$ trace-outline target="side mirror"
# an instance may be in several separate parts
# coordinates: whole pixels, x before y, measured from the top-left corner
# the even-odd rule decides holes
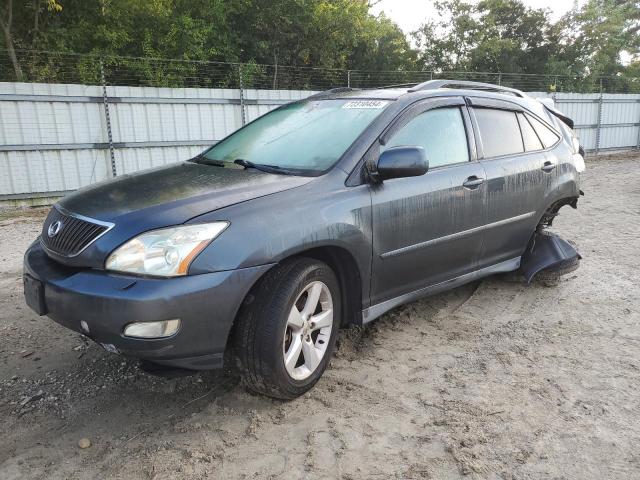
[[[378,160],[377,167],[377,177],[381,180],[418,176],[424,175],[428,169],[428,161],[423,147],[417,146],[403,146],[399,147],[394,147],[387,150],[383,151]]]

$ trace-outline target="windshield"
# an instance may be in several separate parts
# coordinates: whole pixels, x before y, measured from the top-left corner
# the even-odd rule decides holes
[[[382,100],[311,100],[311,101],[289,104],[268,113],[234,133],[211,148],[202,155],[203,160],[215,162],[232,162],[243,159],[245,164],[265,165],[304,174],[317,174],[330,168],[373,120],[382,112],[389,102]]]

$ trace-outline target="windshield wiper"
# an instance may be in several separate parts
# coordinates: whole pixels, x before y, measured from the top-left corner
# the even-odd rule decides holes
[[[297,175],[298,173],[292,170],[280,167],[275,165],[259,164],[243,159],[237,159],[232,162],[247,169],[251,168],[269,173],[288,175]],[[207,158],[204,154],[200,154],[189,160],[195,163],[221,167],[225,167],[229,162]]]
[[[237,159],[232,163],[242,166],[246,169],[251,168],[270,173],[290,175],[295,175],[297,172],[274,165],[258,164],[247,160],[241,159]]]
[[[202,154],[199,154],[190,160],[194,162],[194,163],[210,165],[214,166],[223,167],[225,166],[225,162],[217,160],[210,159],[206,157],[206,156]]]

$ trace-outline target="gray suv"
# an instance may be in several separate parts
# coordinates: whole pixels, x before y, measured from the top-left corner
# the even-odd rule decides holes
[[[53,207],[44,224],[41,236],[30,246],[24,257],[24,287],[27,304],[37,312],[96,341],[109,351],[141,359],[147,368],[199,370],[220,368],[227,362],[239,369],[249,389],[286,400],[301,395],[316,383],[328,364],[341,326],[366,324],[398,305],[499,272],[522,271],[526,278],[575,266],[579,256],[570,244],[544,230],[564,204],[576,207],[584,161],[570,118],[517,90],[487,84],[438,80],[416,85],[367,90],[335,89],[280,107],[248,124],[191,160],[97,184],[68,196]]]

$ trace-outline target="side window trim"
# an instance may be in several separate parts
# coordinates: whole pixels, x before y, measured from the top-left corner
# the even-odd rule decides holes
[[[380,147],[384,145],[390,136],[394,133],[396,128],[400,128],[416,116],[429,110],[444,107],[452,107],[456,106],[460,108],[467,133],[467,146],[469,154],[469,162],[479,161],[478,142],[478,136],[471,120],[464,96],[456,96],[421,99],[407,106],[397,114],[395,118],[391,120],[387,126],[383,131],[373,142],[362,157],[351,171],[345,182],[345,186],[357,186],[366,182],[365,177],[366,165],[374,159],[377,160],[380,152]],[[452,164],[448,166],[454,166],[458,164]]]
[[[517,112],[513,112],[514,115],[516,119],[516,123],[518,126],[518,130],[520,134],[520,138],[522,146],[522,154],[527,153],[527,150],[524,136],[518,113],[521,113],[516,111]],[[542,146],[542,141],[541,144]]]
[[[419,101],[410,105],[401,112],[389,124],[378,138],[377,142],[383,147],[394,134],[417,116],[430,110],[445,107],[464,106],[465,102],[463,97],[445,97],[443,98],[432,98]]]
[[[467,138],[467,144],[469,155],[469,161],[472,162],[478,161],[479,157],[478,152],[478,147],[477,142],[479,138],[475,131],[468,106],[466,105],[459,107],[462,115]]]
[[[541,122],[545,126],[555,133],[559,138],[554,144],[537,151],[546,151],[556,147],[563,137],[562,133],[548,121],[526,108],[515,102],[506,100],[483,97],[469,96],[465,97],[467,104],[470,108],[471,112],[472,121],[475,121],[474,126],[474,131],[476,135],[477,142],[480,146],[483,143],[480,136],[477,122],[473,113],[474,107],[485,108],[490,108],[502,110],[509,110],[523,113],[525,117],[530,116]],[[484,157],[484,150],[479,147],[478,156],[479,159],[502,158],[510,155],[505,155],[498,157]],[[534,127],[532,126],[543,146],[544,145]],[[524,154],[529,153],[525,151]]]
[[[538,121],[539,121],[545,126],[555,133],[557,135],[562,137],[562,133],[553,125],[547,120],[544,119],[538,115],[526,109],[523,109],[523,114],[526,116],[524,117],[528,116],[532,117]]]
[[[506,102],[496,101],[501,104],[504,103],[505,107],[492,106],[484,105],[485,102],[477,102],[470,108],[472,115],[472,120],[474,124],[474,129],[479,140],[479,150],[478,155],[480,160],[489,160],[513,157],[522,155],[527,153],[524,147],[524,141],[517,117],[517,112],[522,110],[507,108]],[[486,156],[481,134],[480,133],[479,123],[475,114],[477,108],[485,108],[512,112],[516,118],[517,123],[523,150],[522,152],[519,152],[495,156]]]
[[[459,128],[460,124],[464,132],[462,135],[465,143],[466,160],[462,161],[457,161],[429,166],[429,170],[441,169],[466,164],[477,161],[475,147],[475,141],[471,127],[470,129],[468,114],[465,104],[450,103],[446,104],[432,105],[431,108],[417,110],[400,121],[390,129],[383,144],[381,135],[381,140],[378,144],[377,154],[380,154],[386,145],[393,142],[396,135],[418,118],[431,112],[442,110],[452,110],[460,123],[455,125]]]
[[[542,151],[546,151],[555,148],[558,144],[564,137],[561,132],[559,132],[552,126],[547,122],[542,119],[536,115],[526,110],[522,113],[535,132],[544,148]],[[555,134],[557,138],[555,142],[548,147],[544,147],[544,143],[538,132],[528,117],[529,115],[541,123],[544,127],[548,128],[551,132]]]
[[[479,127],[477,119],[475,115],[475,109],[472,105],[469,109],[472,124],[476,139],[477,150],[477,156],[478,160],[488,160],[499,159],[536,153],[549,151],[556,147],[563,137],[554,128],[549,127],[559,138],[554,144],[544,148],[544,144],[541,140],[536,130],[532,127],[542,146],[543,144],[543,149],[496,156],[487,157],[484,153],[484,147],[482,143],[482,137],[479,132]],[[487,107],[482,107],[476,104],[478,108],[493,108],[499,110],[510,110],[515,112],[513,113],[522,112],[526,119],[528,114],[537,119],[540,119],[536,115],[525,109],[518,109]],[[520,128],[520,135],[524,145],[524,140],[522,137],[522,131]],[[545,126],[549,125],[541,120],[540,120]],[[516,116],[519,126],[519,119],[517,115]]]
[[[466,97],[467,103],[471,108],[488,108],[492,109],[514,111],[516,112],[521,111],[519,112],[525,111],[524,107],[516,103],[505,100],[496,99],[483,97]]]
[[[511,104],[514,107],[517,105],[504,102],[498,100],[488,99],[492,102],[475,102],[475,106],[470,107],[473,114],[474,127],[480,140],[481,150],[481,159],[484,160],[498,159],[519,156],[526,153],[524,140],[517,115],[523,109],[516,108],[511,108]],[[516,120],[520,140],[522,147],[522,151],[500,155],[488,156],[485,155],[485,148],[480,131],[479,123],[475,112],[479,109],[495,110],[512,113]]]
[[[477,148],[477,158],[480,160],[487,160],[521,155],[525,153],[524,141],[520,127],[519,122],[517,122],[523,149],[523,152],[519,152],[496,156],[485,156],[485,148],[480,130],[479,123],[475,112],[478,109],[486,109],[507,111],[511,112],[515,115],[517,121],[517,113],[524,111],[522,107],[514,103],[509,102],[496,99],[477,97],[466,97],[472,125],[476,140]]]
[[[469,102],[467,105],[467,109],[471,123],[474,134],[476,146],[476,159],[480,160],[484,159],[484,147],[480,133],[477,119],[475,115],[475,110]]]
[[[524,147],[525,147],[525,153],[534,152],[538,152],[544,150],[544,144],[539,136],[537,132],[529,120],[524,112],[519,112],[516,115],[520,129],[520,131]],[[527,150],[525,141],[521,118],[525,118],[524,119],[530,127],[534,134],[538,140],[542,148],[533,150]]]

